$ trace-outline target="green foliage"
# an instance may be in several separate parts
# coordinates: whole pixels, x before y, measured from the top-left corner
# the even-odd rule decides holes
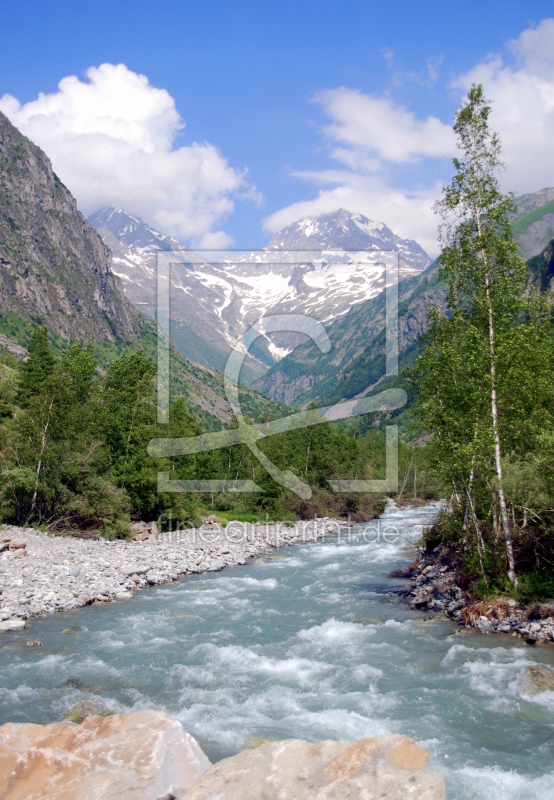
[[[23,405],[27,405],[30,399],[37,395],[43,382],[52,372],[54,368],[55,360],[48,341],[48,329],[43,326],[36,326],[34,330],[29,348],[28,360],[22,364],[18,400]]]
[[[544,469],[553,430],[554,389],[553,334],[550,311],[542,298],[527,290],[531,282],[528,269],[517,252],[510,221],[515,210],[512,197],[500,194],[496,174],[501,165],[499,139],[488,130],[489,109],[480,86],[473,86],[455,122],[462,158],[454,159],[455,175],[437,209],[442,214],[440,270],[447,283],[449,313],[443,317],[436,309],[430,313],[428,332],[420,342],[424,347],[411,374],[417,391],[416,417],[420,430],[434,433],[428,449],[431,463],[452,495],[449,524],[442,518],[432,535],[455,544],[464,559],[470,577],[489,591],[496,587],[506,589],[506,571],[512,584],[517,585],[515,571],[538,578],[554,555],[553,520],[546,511],[554,497],[539,472]],[[539,516],[532,518],[530,508],[536,509]]]
[[[0,371],[0,410],[4,408],[5,425],[0,425],[0,453],[4,484],[1,496],[3,517],[21,524],[32,522],[58,531],[93,530],[110,537],[129,536],[131,518],[177,520],[182,524],[198,524],[201,509],[222,509],[245,519],[269,517],[283,519],[335,513],[351,514],[360,519],[371,518],[382,506],[382,497],[333,495],[326,480],[337,477],[370,477],[383,468],[384,443],[375,431],[363,437],[359,431],[347,432],[342,426],[323,423],[304,430],[289,431],[261,442],[260,449],[281,468],[291,470],[314,489],[311,502],[301,501],[274,481],[247,447],[241,446],[189,456],[154,459],[146,453],[150,439],[191,437],[203,432],[199,420],[189,412],[185,398],[179,396],[170,408],[168,424],[158,424],[154,362],[145,352],[131,351],[112,360],[103,374],[99,372],[95,345],[72,344],[57,363],[44,328],[36,328],[31,342],[29,363],[17,372],[7,367]],[[232,485],[236,479],[251,479],[265,491],[247,495],[222,494],[213,496],[158,491],[158,473],[167,473],[171,480],[220,478]],[[21,386],[25,386],[23,409],[14,404],[17,397],[23,396]],[[259,412],[264,406],[253,404]]]

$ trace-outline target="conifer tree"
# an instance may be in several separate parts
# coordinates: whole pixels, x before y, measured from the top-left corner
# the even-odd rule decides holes
[[[21,369],[19,390],[17,400],[22,405],[27,405],[31,397],[37,395],[43,382],[53,371],[55,364],[55,358],[48,341],[48,331],[46,327],[36,325],[28,351],[28,360],[24,362]]]

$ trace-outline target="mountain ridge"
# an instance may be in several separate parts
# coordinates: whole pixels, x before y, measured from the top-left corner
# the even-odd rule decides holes
[[[186,357],[222,372],[230,352],[247,329],[262,316],[297,313],[307,314],[326,324],[348,312],[351,307],[379,293],[384,288],[384,270],[379,258],[381,251],[399,247],[400,275],[416,274],[428,266],[431,260],[416,242],[400,239],[382,223],[374,223],[361,215],[341,210],[318,218],[295,223],[274,236],[267,247],[259,251],[225,253],[220,261],[209,261],[169,237],[165,236],[122,209],[106,208],[88,218],[114,251],[113,270],[123,280],[127,297],[151,316],[155,317],[155,257],[159,249],[176,251],[186,263],[172,266],[170,291],[172,339]],[[297,333],[281,333],[259,338],[245,362],[245,382],[253,382],[304,339]],[[344,247],[349,241],[365,254],[357,258]]]
[[[92,342],[102,368],[115,357],[139,348],[154,357],[156,353],[156,324],[126,299],[120,279],[112,270],[112,253],[100,236],[78,210],[75,199],[54,173],[50,161],[43,151],[25,137],[0,112],[0,334],[8,338],[0,347],[22,358],[36,324],[46,324],[57,356],[65,353],[73,341]],[[183,394],[191,411],[197,415],[206,428],[215,428],[232,421],[232,411],[224,393],[222,376],[185,359],[171,346],[171,378],[173,395]],[[254,392],[244,391],[242,399],[247,413],[254,417],[283,412],[282,408]]]
[[[108,340],[136,341],[140,334],[141,324],[139,314],[126,299],[111,268],[111,252],[79,211],[75,200],[53,171],[51,163],[47,156],[11,124],[6,116],[0,113],[0,311],[15,313],[27,319],[48,320],[49,327],[60,336],[87,340],[99,335]]]

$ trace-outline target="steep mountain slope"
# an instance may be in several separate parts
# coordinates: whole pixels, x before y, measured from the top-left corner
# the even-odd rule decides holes
[[[26,319],[37,318],[44,320],[52,331],[65,338],[98,338],[114,341],[136,341],[141,329],[140,317],[130,303],[125,300],[118,281],[111,271],[111,252],[77,209],[75,200],[53,172],[50,161],[42,151],[27,139],[0,112],[0,312],[13,312]]]
[[[385,299],[383,292],[368,301],[353,308],[347,315],[331,324],[327,329],[332,345],[330,353],[323,355],[311,341],[299,346],[253,385],[267,396],[302,408],[311,401],[330,403],[367,394],[378,384],[382,389],[385,370]],[[433,306],[445,309],[446,290],[438,276],[436,265],[431,265],[424,273],[400,281],[398,318],[400,371],[415,356],[418,337],[425,331],[428,310]]]
[[[112,253],[98,234],[77,210],[76,201],[55,175],[47,155],[23,136],[0,112],[0,333],[21,347],[16,357],[23,357],[34,326],[38,321],[48,327],[57,354],[64,353],[72,340],[91,341],[102,364],[130,349],[140,347],[152,356],[156,354],[156,325],[134,307],[124,294],[121,280],[111,271]],[[217,428],[231,419],[231,409],[224,395],[222,376],[185,360],[175,348],[172,352],[172,387],[174,392],[185,396],[191,410],[199,416],[206,427]],[[281,414],[283,409],[256,393],[246,391],[243,400],[245,411],[254,417]]]
[[[262,251],[227,254],[219,261],[209,262],[120,209],[104,209],[88,218],[114,252],[113,270],[123,280],[127,297],[153,317],[154,312],[156,252],[161,249],[190,253],[190,261],[171,268],[171,295],[172,339],[186,356],[219,370],[223,369],[229,352],[248,328],[262,315],[292,313],[308,314],[323,322],[329,322],[346,314],[350,308],[378,294],[384,286],[383,258],[378,253],[382,250],[398,250],[401,276],[415,275],[428,266],[430,259],[416,242],[400,239],[385,226],[344,210],[294,224],[274,236],[267,248]],[[246,365],[245,380],[254,380],[302,341],[296,334],[274,334],[258,343]],[[348,250],[364,250],[364,257],[349,254]]]
[[[525,259],[529,259],[536,255],[540,254],[543,249],[554,236],[554,188],[545,188],[537,192],[516,198],[518,212],[515,218],[513,227],[515,236],[521,253]]]
[[[550,302],[554,302],[554,237],[539,255],[533,257],[527,263],[532,275],[534,281],[539,290],[544,293]]]
[[[330,353],[323,355],[311,341],[298,347],[255,383],[254,387],[276,400],[301,407],[312,401],[325,404],[364,395],[391,386],[396,379],[382,377],[385,372],[385,314],[384,295],[382,294],[354,308],[344,317],[331,324],[327,329],[332,343]],[[399,282],[398,328],[399,332],[399,372],[416,357],[418,337],[426,331],[426,320],[429,309],[435,305],[444,311],[446,307],[446,289],[438,274],[437,265],[433,265],[420,275]],[[527,261],[534,285],[554,304],[554,237],[542,252]]]

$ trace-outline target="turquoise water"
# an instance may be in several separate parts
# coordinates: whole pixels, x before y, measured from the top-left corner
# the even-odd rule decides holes
[[[258,738],[353,739],[392,731],[412,736],[431,753],[430,767],[445,775],[449,800],[546,800],[554,797],[554,692],[531,698],[521,697],[516,690],[517,673],[534,662],[554,665],[554,647],[529,648],[509,636],[486,637],[463,631],[446,619],[424,620],[422,613],[405,610],[403,598],[388,593],[400,590],[405,582],[387,578],[388,572],[414,556],[408,545],[437,511],[433,507],[392,511],[382,520],[380,536],[357,525],[349,536],[329,538],[326,542],[282,549],[270,558],[220,573],[187,577],[170,586],[145,590],[129,601],[92,607],[31,622],[23,633],[3,634],[0,640],[0,721],[58,721],[77,699],[97,695],[115,710],[163,709],[176,717],[197,739],[212,761],[234,753]],[[25,648],[23,642],[35,638],[44,643],[42,648]],[[70,626],[82,626],[72,635],[60,633]],[[394,527],[402,536],[395,542]]]

